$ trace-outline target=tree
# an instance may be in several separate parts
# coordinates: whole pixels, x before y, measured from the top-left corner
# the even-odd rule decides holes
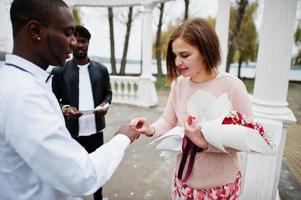
[[[233,60],[234,54],[237,47],[237,38],[239,34],[241,26],[242,21],[245,13],[245,10],[248,4],[248,0],[237,0],[237,8],[233,7],[231,7],[230,14],[230,26],[229,33],[228,48],[228,52],[226,68],[226,72],[229,72],[230,70],[230,64]]]
[[[301,45],[301,27],[298,27],[296,30],[295,34],[294,35],[294,39],[295,43],[297,46]]]
[[[124,45],[123,53],[121,61],[120,74],[121,75],[125,75],[125,71],[126,63],[128,48],[129,41],[131,28],[133,17],[132,19],[133,11],[133,7],[131,7],[133,6],[129,7],[128,14],[128,19],[126,25],[126,31]]]
[[[215,29],[216,19],[217,18],[213,18],[209,16],[207,20],[210,26]]]
[[[81,21],[80,16],[79,10],[77,8],[73,8],[72,10],[74,18],[75,24],[78,25],[82,25]]]
[[[112,74],[115,75],[117,74],[116,66],[115,49],[115,45],[114,32],[113,15],[113,9],[112,7],[108,7],[108,18],[109,22],[110,38],[110,52],[111,56],[110,61],[111,59],[111,64]]]
[[[117,14],[113,16],[120,22],[118,23],[124,24],[126,27],[126,31],[125,35],[124,46],[121,60],[121,64],[120,68],[119,75],[125,75],[125,71],[127,60],[127,55],[129,43],[131,29],[132,23],[139,14],[137,6],[135,10],[135,7],[120,7],[122,8],[117,8],[118,10],[114,13],[118,13]]]
[[[156,36],[156,57],[157,63],[158,75],[162,75],[162,67],[161,63],[162,57],[161,40],[161,35],[162,25],[164,9],[164,3],[161,3],[160,6],[160,12],[158,26]]]
[[[300,49],[301,43],[301,27],[298,27],[294,35],[294,40],[297,47],[300,47],[298,48],[298,52],[294,58],[292,60],[292,65],[301,65],[301,47]]]
[[[190,0],[184,0],[185,5],[184,16],[183,21],[186,21],[188,19],[189,15],[189,6]]]
[[[239,34],[237,38],[237,44],[238,64],[238,76],[240,79],[241,75],[241,66],[243,62],[255,61],[257,54],[257,34],[256,27],[254,21],[253,16],[257,8],[257,4],[256,2],[247,6],[244,17],[242,21],[242,22]]]
[[[172,25],[174,24],[170,23],[167,25],[167,29],[166,31],[162,31],[161,34],[161,59],[166,59],[167,50],[167,46],[169,39],[171,35],[174,31],[176,29],[177,25]],[[156,45],[157,44],[153,43],[152,50],[152,54],[155,55],[156,55]]]

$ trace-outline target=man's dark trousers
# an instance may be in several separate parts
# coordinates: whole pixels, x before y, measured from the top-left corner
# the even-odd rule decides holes
[[[104,144],[103,133],[104,132],[100,132],[87,136],[81,136],[74,138],[74,139],[82,145],[86,150],[89,153],[93,152],[102,145]],[[102,188],[99,188],[94,194],[94,200],[101,200],[103,199],[102,194]]]

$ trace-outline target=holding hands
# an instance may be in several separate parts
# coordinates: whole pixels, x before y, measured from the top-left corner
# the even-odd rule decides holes
[[[198,121],[195,117],[191,116],[189,116],[185,119],[184,124],[184,132],[187,137],[197,146],[206,150],[209,146],[209,144],[204,137],[201,131],[201,128]],[[130,124],[134,127],[135,127],[138,132],[145,135],[149,137],[153,136],[155,132],[155,128],[149,124],[149,122],[144,118],[136,118],[132,120],[131,120]]]
[[[204,150],[208,149],[209,145],[209,144],[204,137],[201,131],[201,126],[200,128],[198,120],[194,117],[189,115],[185,120],[184,123],[184,132],[187,137],[197,146],[203,148]]]
[[[122,125],[121,125],[119,129],[116,133],[115,135],[118,134],[123,134],[125,135],[130,139],[131,143],[135,141],[135,140],[139,138],[140,134],[140,132],[133,126],[129,124],[124,124]]]
[[[149,124],[145,118],[136,118],[134,119],[129,123],[136,128],[138,132],[143,134],[149,137],[153,136],[155,132],[155,128]]]

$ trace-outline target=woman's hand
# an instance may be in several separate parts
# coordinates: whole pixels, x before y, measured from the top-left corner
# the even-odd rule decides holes
[[[150,124],[149,124],[145,118],[136,118],[132,120],[131,120],[130,124],[136,128],[138,132],[139,132],[149,137],[153,136],[155,132],[154,126],[153,128]]]
[[[189,116],[185,119],[184,124],[184,132],[187,137],[196,145],[199,147],[204,149],[204,150],[208,149],[209,145],[209,144],[204,137],[200,129],[201,129],[198,123],[198,121],[195,117]]]

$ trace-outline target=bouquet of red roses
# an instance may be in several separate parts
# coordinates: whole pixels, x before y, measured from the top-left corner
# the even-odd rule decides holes
[[[253,129],[255,129],[256,130],[258,134],[260,134],[268,145],[271,145],[271,139],[266,133],[262,125],[258,122],[252,122],[245,117],[245,116],[240,113],[236,111],[230,111],[230,114],[223,119],[222,124],[227,125],[238,125]]]
[[[191,116],[195,116],[200,122],[201,131],[204,137],[209,144],[224,152],[228,153],[229,148],[240,152],[268,154],[271,155],[275,155],[273,148],[274,146],[272,140],[268,135],[261,124],[257,122],[253,122],[248,119],[242,114],[231,109],[231,104],[226,93],[220,96],[206,101],[212,103],[208,106],[201,105],[199,100],[209,96],[205,91],[198,91],[192,96],[188,102],[187,107],[188,112]],[[184,134],[184,128],[177,126],[152,142],[153,143],[160,141],[156,148],[161,151],[161,155],[167,157],[183,152],[182,159],[179,169],[178,177],[182,179],[182,174],[186,163],[188,163],[188,169],[186,174],[183,178],[184,182],[189,177],[194,161],[194,157],[196,153],[202,151],[202,149],[193,144]],[[186,162],[189,154],[189,162]]]

